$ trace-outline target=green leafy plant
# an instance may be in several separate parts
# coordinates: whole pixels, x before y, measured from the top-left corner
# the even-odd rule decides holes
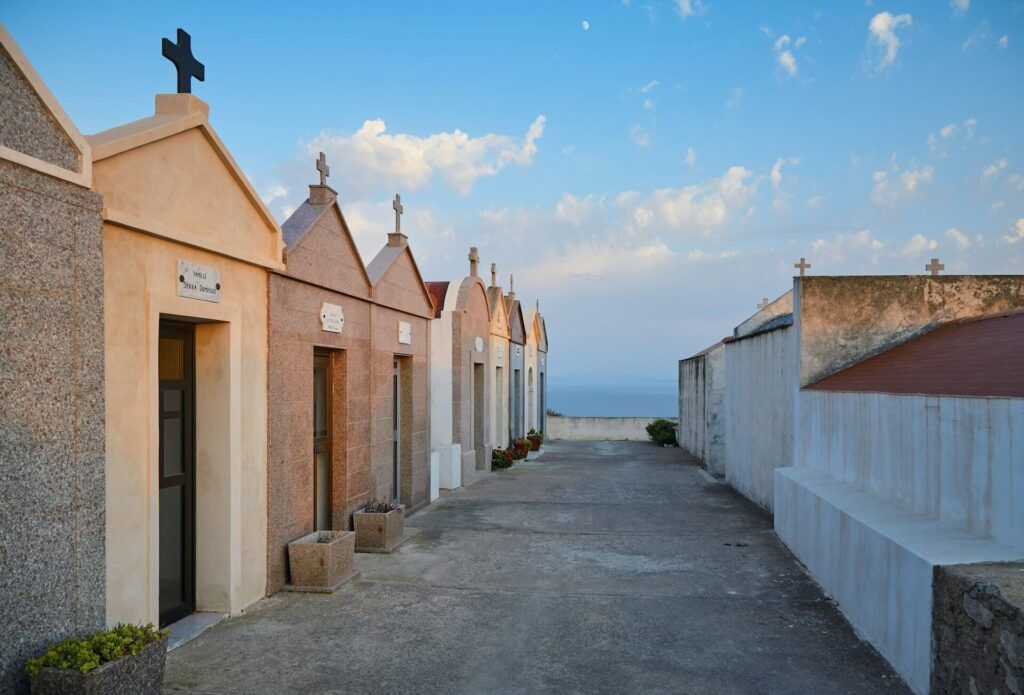
[[[546,411],[547,416],[558,417],[562,417],[565,415],[564,414],[560,412],[553,409],[548,408]]]
[[[399,507],[386,501],[379,501],[374,498],[364,505],[363,510],[366,513],[386,513],[398,509]]]
[[[492,452],[492,469],[497,470],[510,468],[513,465],[514,461],[511,450],[495,449]]]
[[[97,668],[101,665],[129,655],[137,654],[150,643],[166,639],[168,630],[158,630],[151,624],[140,626],[119,623],[113,630],[100,631],[80,637],[73,637],[49,646],[43,655],[28,661],[25,668],[30,678],[36,678],[42,668],[73,669],[85,674]]]
[[[531,447],[530,443],[528,439],[517,439],[513,443],[508,449],[512,452],[514,460],[519,460],[526,459]]]
[[[676,444],[675,426],[671,421],[664,419],[657,419],[646,426],[646,431],[651,439],[656,443],[660,445],[672,445]]]

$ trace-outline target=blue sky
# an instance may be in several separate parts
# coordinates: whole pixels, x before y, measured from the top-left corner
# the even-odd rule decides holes
[[[428,280],[465,273],[467,247],[478,244],[484,267],[496,260],[502,278],[514,271],[518,295],[530,303],[539,296],[550,326],[555,374],[674,377],[675,362],[725,335],[765,297],[776,297],[791,286],[792,262],[805,255],[821,274],[920,274],[930,256],[940,256],[951,273],[1024,273],[1024,2],[738,2],[685,0],[533,3],[323,3],[311,8],[274,3],[45,3],[6,0],[0,17],[83,133],[95,132],[151,113],[153,94],[174,90],[174,68],[160,56],[160,38],[188,29],[208,79],[193,91],[210,104],[213,125],[280,220],[304,198],[316,151],[327,151],[335,188],[367,262],[393,224],[389,199],[400,190],[407,214],[402,222]]]

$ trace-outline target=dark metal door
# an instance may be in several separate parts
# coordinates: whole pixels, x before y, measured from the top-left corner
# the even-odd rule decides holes
[[[399,362],[397,359],[393,361],[393,499],[396,504],[399,503],[400,493],[400,420],[401,406],[400,402],[399,367]]]
[[[194,394],[194,326],[161,320],[159,334],[158,368],[159,376],[158,416],[159,424],[159,620],[162,627],[192,613],[195,607],[194,538],[195,519],[194,510],[195,409]]]
[[[330,530],[332,525],[331,482],[331,400],[330,357],[326,354],[317,352],[314,356],[313,425],[313,440],[314,518],[315,530]]]

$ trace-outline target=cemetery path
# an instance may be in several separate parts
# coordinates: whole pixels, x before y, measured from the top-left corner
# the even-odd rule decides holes
[[[356,555],[361,577],[332,595],[280,593],[217,625],[168,655],[166,692],[242,693],[315,692],[376,693],[611,693],[634,692],[711,693],[909,693],[883,659],[862,642],[774,535],[769,516],[705,473],[679,449],[624,442],[549,442],[542,458],[487,477],[468,488],[449,493],[406,521],[411,539],[390,555]]]

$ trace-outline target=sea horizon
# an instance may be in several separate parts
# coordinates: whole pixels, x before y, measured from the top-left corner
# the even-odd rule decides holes
[[[675,417],[678,413],[678,383],[676,378],[624,377],[601,377],[582,376],[551,380],[546,404],[548,409],[567,416],[588,417]]]

